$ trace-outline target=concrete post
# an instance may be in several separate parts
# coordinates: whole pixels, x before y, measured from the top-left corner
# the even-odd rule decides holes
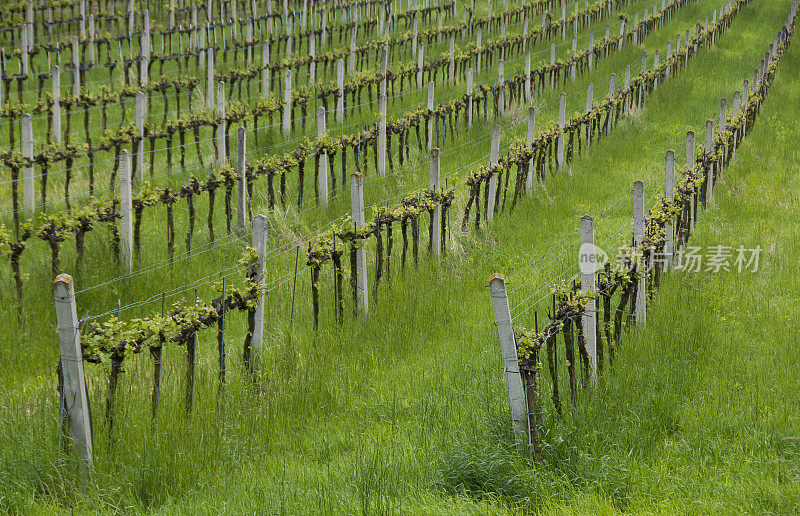
[[[581,274],[581,289],[585,294],[596,292],[595,276],[596,268],[594,221],[590,215],[584,215],[580,220],[580,235],[581,241],[579,261],[579,267]],[[582,319],[583,330],[589,362],[590,385],[596,385],[597,379],[597,365],[598,361],[597,350],[596,318],[597,314],[595,298],[591,298],[587,303]]]
[[[62,273],[55,279],[53,287],[60,349],[60,360],[63,378],[63,389],[61,395],[61,410],[65,412],[69,426],[74,450],[81,460],[81,467],[84,477],[88,478],[90,474],[93,454],[91,418],[88,395],[84,373],[80,329],[78,322],[73,281],[71,276]]]
[[[560,171],[564,166],[564,133],[566,110],[566,93],[561,93],[559,101],[558,130],[559,131],[557,141],[557,167]]]
[[[356,269],[357,273],[356,282],[357,302],[360,312],[364,315],[368,315],[368,295],[367,274],[366,251],[363,246],[357,242],[356,257]],[[351,176],[351,211],[356,230],[362,228],[365,224],[363,194],[363,180],[362,175],[354,172]]]
[[[119,167],[120,171],[120,225],[121,247],[122,261],[130,271],[133,266],[133,258],[134,254],[133,241],[133,197],[130,154],[126,148],[121,151]]]

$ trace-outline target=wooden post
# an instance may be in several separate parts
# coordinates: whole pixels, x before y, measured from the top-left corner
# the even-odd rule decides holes
[[[520,372],[515,339],[504,276],[500,274],[493,274],[488,281],[491,293],[496,327],[504,365],[511,410],[512,420],[516,439],[525,443],[525,435],[528,429],[527,406],[528,406]]]
[[[58,66],[54,66],[52,70],[52,95],[53,99],[52,114],[52,135],[54,144],[60,147],[62,142],[61,116],[60,99],[60,69]]]
[[[498,184],[498,178],[496,173],[493,173],[489,179],[488,205],[486,215],[487,221],[492,222],[495,209],[495,201]],[[490,152],[490,164],[493,166],[499,162],[499,150],[501,131],[501,127],[498,125],[494,125],[492,131],[492,136]]]
[[[674,151],[671,149],[666,152],[665,161],[665,186],[664,195],[669,202],[674,202],[675,178],[675,158]],[[665,233],[664,254],[666,258],[666,262],[665,269],[670,269],[672,265],[674,253],[674,227],[673,223],[674,217],[670,217],[665,226]]]
[[[120,215],[121,251],[123,263],[127,266],[129,270],[133,268],[133,258],[134,254],[133,241],[133,197],[131,167],[131,162],[130,155],[127,149],[122,149],[120,157],[119,170],[120,168]]]
[[[66,414],[75,451],[82,462],[81,467],[84,476],[88,478],[91,471],[93,452],[91,418],[88,395],[84,373],[82,351],[75,299],[73,279],[70,275],[62,274],[55,278],[53,286],[60,348],[60,360],[63,378],[61,397],[61,408]]]
[[[224,82],[220,81],[217,85],[216,105],[216,109],[220,122],[217,124],[215,134],[217,146],[217,162],[221,164],[227,163],[225,128],[226,109],[225,102],[225,87]]]
[[[209,47],[207,51],[207,61],[208,61],[206,70],[207,74],[206,83],[206,99],[208,109],[213,109],[215,105],[215,79],[214,75],[215,65],[214,47]]]
[[[259,363],[259,353],[263,349],[265,294],[265,280],[268,226],[268,219],[266,215],[260,214],[254,215],[252,238],[252,247],[256,249],[258,253],[258,265],[254,272],[256,286],[260,289],[255,315],[255,324],[251,341],[251,362],[255,365],[254,370],[256,370]]]
[[[423,76],[424,54],[424,44],[420,44],[417,54],[417,76],[416,74],[417,82],[417,89],[422,89],[423,85]]]
[[[336,117],[336,121],[340,123],[343,121],[344,113],[344,63],[343,59],[338,59],[337,64],[337,94]]]
[[[268,98],[270,91],[270,75],[271,71],[269,67],[270,62],[269,41],[264,41],[262,45],[261,60],[261,98]]]
[[[138,136],[136,142],[137,142],[136,151],[136,169],[140,175],[140,181],[143,181],[145,176],[144,167],[144,143],[145,139],[144,132],[146,118],[148,109],[147,94],[141,91],[136,93],[135,102],[135,123]]]
[[[550,51],[550,62],[551,70],[549,73],[550,81],[550,85],[551,89],[555,87],[555,44],[551,44]]]
[[[637,253],[642,253],[645,251],[641,247],[645,232],[644,190],[644,185],[642,181],[635,181],[633,187],[634,221],[633,242]],[[638,326],[643,326],[646,322],[646,302],[647,298],[646,285],[646,271],[642,270],[645,265],[643,258],[637,261],[639,275],[635,306],[635,321]]]
[[[238,130],[237,139],[237,143],[238,155],[236,172],[237,176],[237,229],[244,230],[248,211],[247,201],[246,158],[246,131],[244,126],[240,126]]]
[[[377,146],[378,156],[378,174],[383,177],[386,173],[387,132],[387,95],[381,94],[379,99],[380,117]]]
[[[473,96],[474,78],[473,68],[470,67],[467,72],[467,122],[468,128],[472,128],[473,114]]]
[[[594,54],[593,50],[594,46],[594,30],[591,30],[589,34],[589,44],[588,48],[590,52],[589,51],[588,58],[588,65],[589,71],[593,71],[594,58]]]
[[[433,144],[433,128],[434,122],[431,116],[433,111],[435,94],[434,93],[435,84],[433,81],[429,81],[428,85],[427,108],[427,112],[429,116],[427,123],[427,147],[428,149],[432,148]]]
[[[535,107],[529,107],[528,112],[527,133],[526,142],[531,149],[535,138]],[[528,163],[528,169],[526,179],[526,191],[528,196],[533,195],[534,169],[535,164],[532,156]]]
[[[566,94],[562,92],[560,96],[559,104],[558,127],[557,150],[557,167],[560,171],[564,166],[564,133],[566,110]]]
[[[327,208],[329,199],[328,176],[329,176],[328,167],[328,159],[326,151],[321,151],[319,157],[319,176],[318,181],[320,200],[323,206]],[[318,139],[321,139],[327,133],[326,122],[326,112],[325,108],[320,106],[317,111],[317,127]]]
[[[35,211],[35,187],[33,157],[33,139],[32,116],[28,113],[24,113],[22,121],[22,145],[23,157],[26,161],[23,170],[23,192],[25,211],[32,216]]]
[[[357,273],[356,282],[357,300],[359,309],[363,315],[368,315],[368,295],[367,274],[366,251],[363,246],[363,242],[358,241],[354,244],[357,246],[356,253],[356,269]],[[362,228],[365,224],[363,196],[363,179],[361,174],[354,172],[351,176],[351,211],[356,230]]]
[[[595,275],[598,266],[595,250],[594,219],[589,215],[584,215],[580,220],[580,233],[581,241],[579,261],[579,267],[581,274],[581,290],[586,294],[596,292]],[[586,350],[589,360],[589,371],[591,385],[596,385],[597,377],[597,364],[598,360],[597,351],[596,318],[597,314],[595,298],[591,298],[587,303],[583,316],[583,331],[586,343]]]
[[[712,119],[708,119],[706,122],[705,131],[705,135],[704,150],[706,155],[710,156],[714,149],[714,123]],[[706,204],[710,204],[713,198],[714,174],[715,161],[710,159],[710,166],[707,173],[706,180],[706,185],[705,200]]]
[[[285,137],[289,136],[291,129],[292,103],[292,73],[291,69],[286,69],[284,73],[284,99],[282,125],[282,132]]]

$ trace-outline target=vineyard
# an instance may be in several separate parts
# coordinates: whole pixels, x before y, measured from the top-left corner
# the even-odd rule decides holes
[[[0,4],[0,407],[0,508],[3,512],[336,513],[800,513],[800,389],[792,367],[800,362],[796,340],[800,210],[800,50],[795,41],[797,0],[23,0]]]

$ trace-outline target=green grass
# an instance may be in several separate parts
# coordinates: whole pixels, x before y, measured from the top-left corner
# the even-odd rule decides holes
[[[351,513],[404,512],[418,513],[623,512],[671,513],[798,512],[798,442],[797,391],[790,365],[798,361],[793,327],[799,315],[791,302],[798,283],[793,274],[800,250],[796,242],[797,185],[798,46],[789,49],[762,114],[718,186],[714,208],[702,213],[691,245],[760,245],[765,249],[762,269],[756,274],[674,274],[666,279],[649,309],[647,327],[623,339],[613,373],[605,376],[598,391],[558,422],[544,401],[545,466],[536,468],[512,449],[506,393],[485,279],[494,272],[513,274],[575,227],[581,214],[598,213],[625,194],[634,179],[643,178],[690,127],[698,131],[707,116],[748,77],[788,11],[789,2],[755,1],[745,8],[715,48],[701,52],[678,77],[661,87],[642,112],[627,120],[588,155],[578,159],[512,212],[496,217],[494,226],[456,239],[447,259],[438,265],[423,257],[418,270],[392,274],[391,290],[384,284],[368,319],[333,324],[329,287],[323,287],[323,318],[318,338],[311,332],[307,273],[301,276],[294,333],[288,334],[289,283],[269,298],[266,321],[270,334],[261,386],[255,393],[239,369],[243,317],[231,317],[228,333],[230,378],[224,397],[217,399],[215,333],[200,334],[196,406],[191,420],[183,417],[183,350],[166,347],[161,419],[151,427],[149,405],[152,360],[143,356],[127,362],[119,390],[113,453],[103,419],[104,373],[88,366],[94,411],[96,462],[93,483],[82,486],[70,459],[59,455],[54,371],[57,355],[48,280],[46,252],[35,254],[25,327],[16,326],[12,309],[3,310],[0,405],[9,418],[0,423],[0,506],[14,512],[91,511]],[[111,308],[119,296],[125,302],[215,271],[231,261],[232,246],[196,257],[174,272],[166,270],[79,299],[79,307]],[[92,238],[78,288],[109,276],[107,244]],[[646,41],[649,51],[718,6],[704,0]],[[448,159],[444,171],[457,169],[485,154],[487,143]],[[631,217],[628,207],[598,225],[598,241],[612,233]],[[638,49],[600,66],[592,80],[599,82],[637,56]],[[12,307],[9,279],[3,276],[4,306]],[[528,284],[512,296],[512,305],[536,287]],[[427,169],[422,165],[405,181],[423,180]],[[150,231],[146,238],[162,245],[164,231]],[[151,250],[144,263],[163,258],[163,251]],[[646,183],[647,195],[661,188],[657,181]],[[141,310],[151,314],[158,301]]]

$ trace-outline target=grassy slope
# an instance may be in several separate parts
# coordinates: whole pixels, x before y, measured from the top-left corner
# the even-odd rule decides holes
[[[141,360],[126,372],[116,460],[102,453],[98,463],[100,485],[81,505],[115,507],[245,511],[267,506],[292,512],[394,509],[431,512],[512,510],[519,507],[587,511],[605,508],[704,511],[713,506],[790,511],[794,488],[781,488],[780,478],[792,478],[791,461],[793,441],[780,441],[781,436],[797,434],[790,377],[774,373],[775,364],[792,363],[787,330],[774,301],[754,309],[750,293],[713,310],[742,284],[768,298],[788,298],[790,257],[797,255],[796,244],[777,245],[768,267],[758,276],[701,276],[668,282],[653,305],[647,330],[627,343],[617,370],[624,370],[572,419],[550,431],[548,453],[554,465],[539,473],[507,455],[505,402],[484,283],[489,272],[512,270],[546,247],[584,212],[596,212],[613,200],[684,132],[688,123],[696,128],[722,95],[728,95],[749,72],[785,14],[786,6],[755,2],[707,57],[699,57],[684,76],[663,88],[641,116],[572,168],[572,175],[548,183],[548,190],[485,233],[460,242],[468,251],[437,269],[423,262],[420,272],[397,280],[367,323],[326,329],[315,342],[301,333],[293,344],[275,348],[263,403],[255,408],[242,401],[242,387],[234,381],[224,420],[216,422],[213,366],[202,368],[200,405],[191,423],[179,418],[181,396],[166,396],[158,431],[150,432],[146,414],[148,389],[134,389],[131,380],[148,374]],[[764,113],[720,187],[717,209],[703,216],[696,242],[751,244],[741,240],[754,219],[764,221],[752,238],[766,238],[798,199],[780,198],[776,170],[792,192],[790,171],[798,156],[773,145],[780,138],[790,149],[789,123],[797,118],[793,104],[798,54],[795,46],[784,63]],[[42,398],[30,401],[31,422],[11,424],[4,434],[1,501],[27,504],[36,494],[33,485],[63,501],[78,495],[47,461],[55,461],[52,410]],[[166,381],[179,386],[182,369],[174,359]],[[202,341],[205,360],[213,362],[211,334]],[[773,162],[770,167],[755,167],[760,152]],[[671,374],[650,376],[652,365]],[[698,338],[675,335],[681,326]],[[768,333],[754,342],[753,327]],[[705,323],[694,322],[697,313],[707,314]],[[659,356],[651,366],[641,358]],[[670,309],[680,300],[687,310]],[[729,394],[741,388],[739,400]]]

